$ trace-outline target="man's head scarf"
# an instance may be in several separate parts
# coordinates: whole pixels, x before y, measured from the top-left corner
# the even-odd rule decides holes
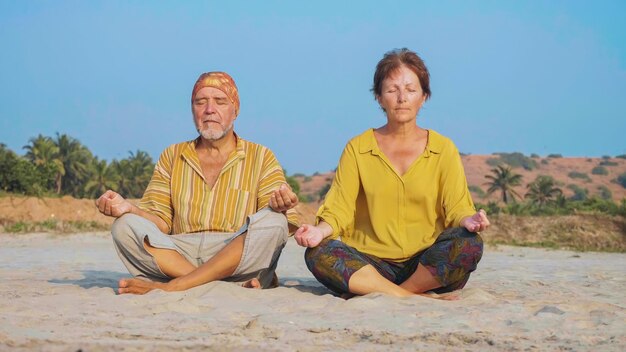
[[[199,90],[205,87],[212,87],[220,90],[226,94],[227,96],[235,106],[235,114],[238,115],[240,106],[240,104],[237,87],[232,77],[224,72],[208,72],[200,75],[195,84],[192,93],[191,101],[193,102],[195,96]]]

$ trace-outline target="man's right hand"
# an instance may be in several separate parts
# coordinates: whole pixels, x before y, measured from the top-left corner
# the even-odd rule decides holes
[[[127,213],[131,212],[133,205],[127,200],[117,193],[111,190],[108,190],[101,196],[96,200],[96,205],[100,212],[105,215],[115,217],[119,217]]]

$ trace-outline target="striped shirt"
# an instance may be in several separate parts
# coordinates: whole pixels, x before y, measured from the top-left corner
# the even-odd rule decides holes
[[[210,188],[205,182],[197,153],[195,149],[198,139],[169,146],[161,155],[157,163],[151,180],[139,204],[140,208],[158,216],[167,223],[170,234],[192,233],[205,231],[218,232],[235,232],[244,224],[248,216],[269,205],[271,194],[282,184],[286,182],[283,170],[274,155],[268,148],[237,137],[236,149],[231,153],[222,169],[214,186]],[[289,223],[298,226],[297,215],[293,208],[286,212]]]

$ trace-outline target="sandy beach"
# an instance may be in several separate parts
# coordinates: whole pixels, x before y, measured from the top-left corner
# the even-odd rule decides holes
[[[69,235],[41,234],[0,234],[0,350],[92,351],[107,350],[260,350],[275,351],[361,350],[366,351],[389,350],[479,350],[483,351],[524,350],[624,351],[626,344],[626,254],[561,251],[507,246],[487,247],[483,259],[466,288],[459,292],[459,301],[443,301],[420,297],[401,299],[376,294],[345,300],[334,296],[318,284],[305,267],[302,258],[303,250],[290,239],[281,258],[278,271],[282,287],[266,290],[249,290],[224,282],[216,282],[179,293],[152,292],[144,296],[117,295],[115,290],[118,279],[129,276],[117,257],[107,232]]]

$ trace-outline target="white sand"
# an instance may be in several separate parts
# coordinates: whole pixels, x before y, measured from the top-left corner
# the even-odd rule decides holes
[[[583,253],[512,247],[488,247],[482,261],[458,301],[442,301],[421,297],[400,299],[379,295],[370,295],[346,301],[333,296],[316,282],[304,265],[301,248],[290,240],[280,261],[279,271],[282,287],[260,291],[241,288],[229,283],[217,282],[180,293],[152,292],[144,296],[115,295],[117,279],[128,276],[113,248],[108,234],[63,235],[32,234],[26,235],[0,235],[0,350],[94,351],[101,350],[264,350],[307,351],[330,350],[472,350],[491,351],[514,350],[564,350],[625,351],[626,345],[626,254]]]

